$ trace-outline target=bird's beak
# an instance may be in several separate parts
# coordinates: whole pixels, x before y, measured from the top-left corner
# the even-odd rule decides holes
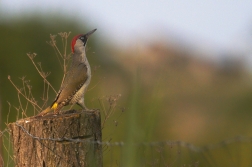
[[[85,34],[85,35],[88,39],[90,35],[94,33],[97,29],[93,29],[93,30]]]

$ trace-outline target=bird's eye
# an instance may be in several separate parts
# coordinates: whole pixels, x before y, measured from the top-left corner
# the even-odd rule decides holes
[[[83,43],[83,45],[85,45],[87,41],[87,40],[86,36],[80,36],[79,38]]]

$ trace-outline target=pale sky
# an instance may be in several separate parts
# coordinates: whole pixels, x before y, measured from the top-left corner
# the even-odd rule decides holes
[[[88,21],[88,27],[97,28],[100,34],[112,41],[119,43],[134,44],[137,39],[150,40],[154,37],[158,37],[163,36],[168,38],[174,36],[186,41],[193,45],[201,45],[201,47],[209,47],[218,50],[241,49],[248,47],[243,44],[250,40],[252,48],[252,0],[190,0],[157,0],[153,1],[147,0],[129,0],[125,1],[113,0],[98,0],[94,1],[76,0],[67,1],[61,0],[45,0],[41,1],[27,0],[0,0],[0,19],[6,18],[17,15],[23,12],[28,13],[34,11],[41,13],[46,13],[53,12],[68,15],[73,18],[77,18],[81,21]]]

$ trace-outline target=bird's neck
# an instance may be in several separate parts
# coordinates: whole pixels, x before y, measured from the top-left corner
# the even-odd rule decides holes
[[[74,52],[73,55],[73,61],[78,62],[83,62],[83,63],[87,62],[88,64],[85,51],[85,47],[83,46],[81,47],[76,47]]]

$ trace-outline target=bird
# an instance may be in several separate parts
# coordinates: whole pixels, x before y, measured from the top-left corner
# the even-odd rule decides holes
[[[52,110],[54,110],[54,114],[58,114],[61,109],[65,106],[69,105],[70,104],[76,104],[83,108],[83,109],[87,110],[89,109],[85,106],[84,99],[84,95],[91,80],[91,69],[88,60],[86,56],[86,48],[87,42],[89,38],[97,29],[94,29],[85,34],[81,34],[77,35],[73,38],[71,43],[72,57],[72,63],[69,69],[66,74],[66,75],[58,92],[55,99],[51,105],[37,115],[38,116],[43,116],[45,115]]]

